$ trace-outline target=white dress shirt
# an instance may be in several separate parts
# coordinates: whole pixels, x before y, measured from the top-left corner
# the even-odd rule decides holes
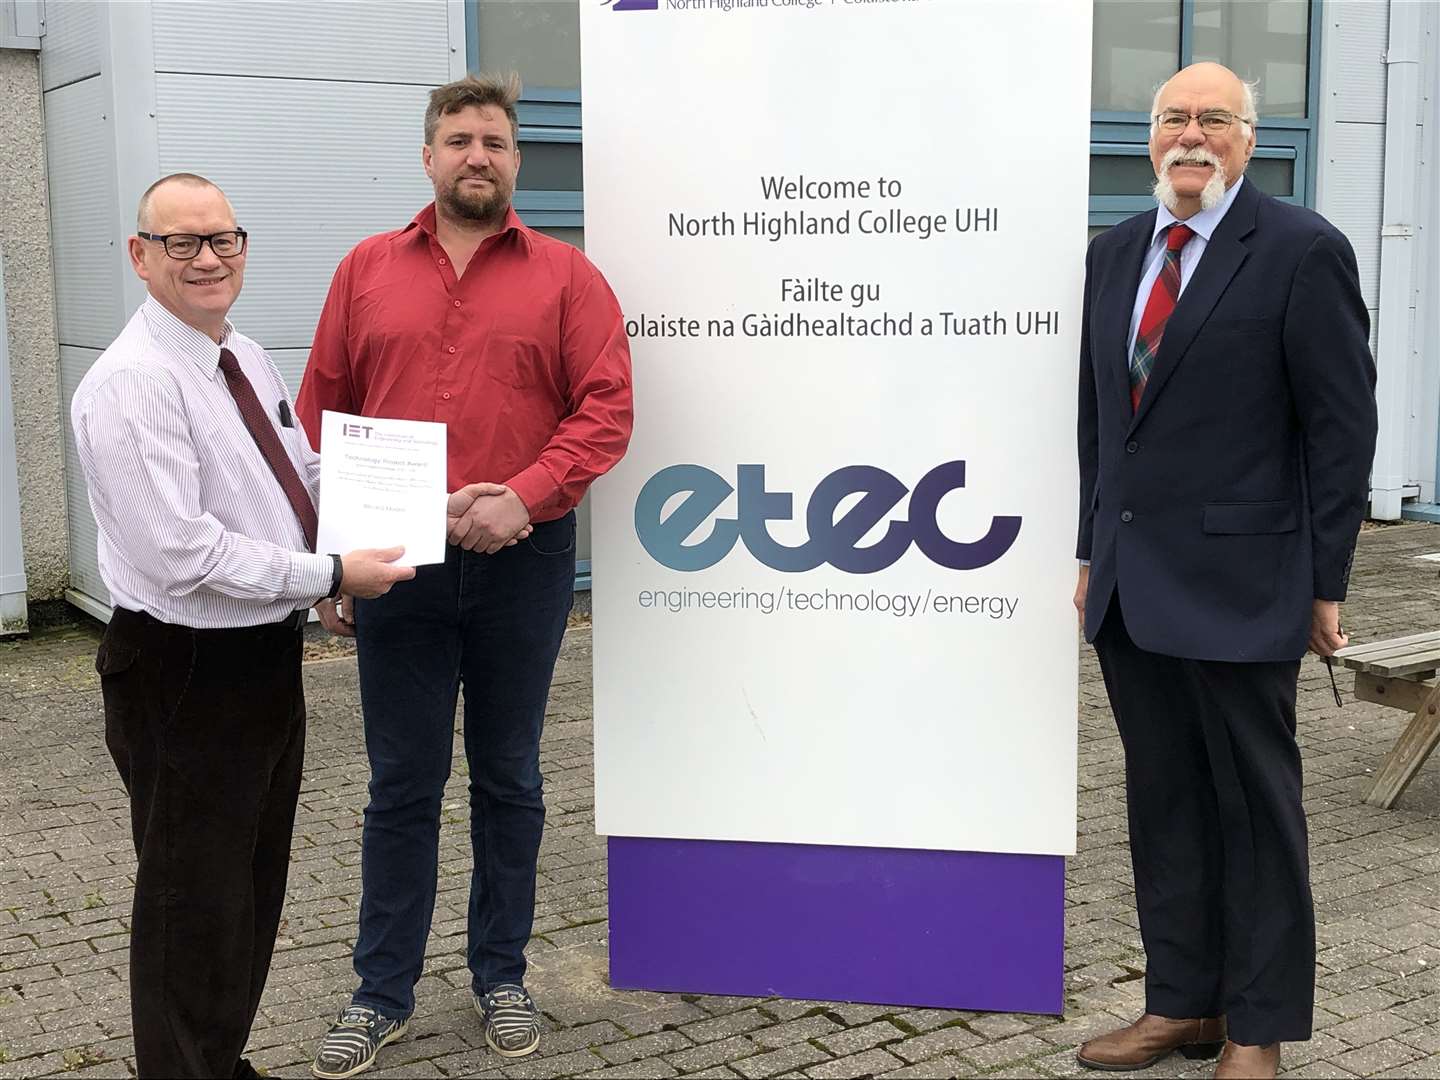
[[[1208,210],[1202,210],[1183,222],[1195,233],[1181,251],[1181,272],[1180,295],[1182,295],[1214,232],[1234,201],[1244,181],[1243,176],[1227,190],[1220,203]],[[1179,221],[1166,206],[1159,205],[1151,243],[1146,255],[1144,269],[1135,301],[1126,352],[1127,360],[1132,356],[1142,316],[1154,284],[1163,265],[1165,248],[1164,235],[1169,225]]]
[[[99,569],[114,604],[171,623],[197,628],[243,627],[277,622],[329,593],[333,564],[329,555],[309,553],[299,519],[241,416],[218,365],[220,345],[149,298],[80,382],[71,404],[71,418],[91,504],[99,529]],[[293,418],[293,404],[279,372],[265,351],[226,322],[222,342],[234,353],[312,499],[318,495],[319,463],[297,418],[285,427],[280,406]]]

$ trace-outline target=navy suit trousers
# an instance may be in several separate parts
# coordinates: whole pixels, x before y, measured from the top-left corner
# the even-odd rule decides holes
[[[1125,751],[1130,839],[1138,912],[1147,958],[1147,1012],[1174,1019],[1227,1015],[1230,1039],[1249,1046],[1310,1038],[1314,997],[1315,937],[1299,750],[1295,738],[1298,661],[1242,663],[1183,659],[1140,650],[1127,632],[1117,596],[1109,605],[1095,645]]]

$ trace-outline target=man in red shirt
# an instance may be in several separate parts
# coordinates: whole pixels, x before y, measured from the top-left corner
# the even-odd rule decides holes
[[[444,564],[419,568],[415,578],[385,597],[323,612],[328,626],[357,636],[365,737],[372,772],[363,833],[362,896],[354,965],[361,984],[318,1050],[313,1072],[321,1078],[351,1076],[369,1067],[380,1047],[402,1035],[412,1012],[435,901],[441,800],[450,769],[456,696],[463,686],[474,861],[469,906],[467,959],[488,1045],[507,1058],[530,1054],[539,1044],[538,1014],[523,984],[543,823],[539,739],[553,670],[574,593],[576,506],[591,483],[621,459],[631,434],[632,409],[629,349],[619,305],[603,278],[577,249],[525,228],[510,206],[519,164],[516,78],[469,77],[434,90],[426,113],[423,163],[436,197],[407,227],[362,241],[339,265],[320,319],[296,408],[308,431],[319,432],[321,410],[447,423],[452,545]]]

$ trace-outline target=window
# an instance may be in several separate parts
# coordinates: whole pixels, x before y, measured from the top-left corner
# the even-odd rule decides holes
[[[1308,0],[1094,0],[1089,224],[1093,227],[1108,226],[1154,205],[1149,192],[1154,177],[1148,159],[1149,113],[1156,88],[1182,67],[1202,59],[1221,62],[1247,80],[1259,80],[1257,146],[1246,176],[1264,191],[1288,202],[1313,204],[1317,106],[1319,3]]]
[[[580,82],[579,42],[579,12],[577,0],[479,0],[472,3],[472,22],[479,52],[472,59],[472,67],[482,70],[519,70],[528,84],[546,91],[573,91],[577,101]]]
[[[1148,114],[1156,87],[1176,71],[1180,33],[1181,3],[1177,0],[1097,0],[1094,6],[1092,63],[1092,110]]]
[[[470,71],[517,70],[523,80],[524,94],[518,106],[522,163],[514,204],[518,214],[528,225],[547,232],[564,230],[564,238],[572,242],[583,221],[579,30],[579,0],[466,0],[467,64]]]

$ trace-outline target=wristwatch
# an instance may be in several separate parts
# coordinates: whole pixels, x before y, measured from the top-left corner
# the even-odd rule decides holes
[[[332,553],[330,557],[333,561],[332,577],[330,590],[323,599],[332,600],[339,596],[343,578],[343,563],[341,555]]]

